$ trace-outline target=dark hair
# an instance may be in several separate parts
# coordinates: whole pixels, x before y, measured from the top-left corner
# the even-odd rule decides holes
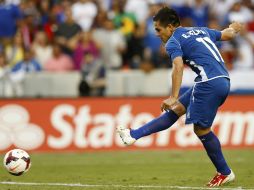
[[[164,26],[164,27],[168,25],[169,24],[170,24],[176,27],[180,25],[180,20],[177,13],[176,12],[176,11],[170,8],[165,6],[166,7],[162,7],[156,14],[153,18],[153,21],[159,21],[160,23],[160,25]]]

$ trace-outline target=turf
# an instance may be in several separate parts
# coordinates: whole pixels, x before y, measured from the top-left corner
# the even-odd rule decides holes
[[[35,154],[31,154],[32,166],[28,172],[23,175],[18,177],[8,174],[3,167],[0,171],[0,181],[17,182],[46,183],[55,183],[97,185],[99,186],[61,186],[52,186],[47,184],[35,185],[20,185],[0,184],[0,190],[33,190],[37,189],[50,190],[64,189],[62,190],[90,189],[94,190],[121,189],[127,190],[144,189],[189,189],[186,187],[196,187],[200,190],[204,185],[213,175],[215,171],[209,160],[204,152],[200,150],[196,151],[139,151],[111,152],[81,153]],[[236,181],[226,186],[227,189],[231,188],[254,189],[254,149],[248,150],[229,150],[225,151],[225,156],[233,169],[237,177]],[[175,188],[172,186],[180,186]],[[4,157],[1,154],[1,159]]]

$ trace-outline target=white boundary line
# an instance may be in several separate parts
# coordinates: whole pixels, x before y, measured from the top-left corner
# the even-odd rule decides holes
[[[105,184],[106,185],[98,184],[82,184],[76,183],[78,184],[66,183],[45,183],[25,182],[14,182],[2,181],[1,183],[0,181],[0,185],[12,185],[31,186],[60,186],[75,187],[92,188],[101,187],[101,188],[105,187],[110,188],[131,188],[156,189],[181,189],[200,190],[244,190],[254,190],[254,189],[250,188],[234,187],[236,188],[214,188],[202,187],[198,187],[178,186],[171,186],[167,185],[163,186],[157,185],[125,185]]]

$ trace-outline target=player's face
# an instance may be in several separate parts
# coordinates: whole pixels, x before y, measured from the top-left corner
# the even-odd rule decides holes
[[[154,28],[156,32],[156,34],[165,44],[171,36],[173,32],[173,28],[172,25],[168,25],[165,27],[166,26],[161,26],[159,21],[155,21],[154,24]]]

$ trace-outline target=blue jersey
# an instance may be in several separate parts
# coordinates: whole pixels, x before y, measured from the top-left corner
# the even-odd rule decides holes
[[[1,4],[0,2],[0,37],[11,37],[15,35],[16,31],[16,21],[21,18],[21,14],[20,10],[17,6],[13,5],[9,5]]]
[[[185,64],[191,67],[192,70],[198,75],[194,81],[197,82],[205,81],[220,77],[225,77],[229,78],[229,76],[223,59],[220,54],[215,42],[221,40],[221,32],[216,30],[211,29],[204,27],[178,27],[175,31],[171,37],[170,37],[165,46],[167,52],[171,60],[179,56],[183,58]]]

